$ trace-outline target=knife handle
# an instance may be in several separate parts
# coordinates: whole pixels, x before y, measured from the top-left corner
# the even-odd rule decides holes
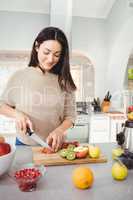
[[[27,128],[27,133],[30,137],[33,133],[33,132],[28,126]]]

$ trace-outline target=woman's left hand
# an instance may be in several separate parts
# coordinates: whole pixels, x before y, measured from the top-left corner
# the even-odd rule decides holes
[[[64,140],[64,134],[63,130],[60,129],[62,128],[58,128],[56,129],[50,133],[46,140],[48,144],[52,147],[52,149],[56,152],[60,149]]]

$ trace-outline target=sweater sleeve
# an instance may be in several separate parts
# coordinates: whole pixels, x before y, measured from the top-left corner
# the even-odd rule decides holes
[[[75,123],[76,117],[77,116],[76,107],[75,92],[71,92],[71,93],[66,92],[65,97],[64,112],[64,120],[68,119],[72,121],[73,125]]]
[[[7,83],[6,87],[3,92],[1,96],[0,97],[0,105],[5,104],[7,104],[12,107],[15,107],[15,97],[18,91],[21,89],[19,87],[20,83],[19,85],[20,78],[19,80],[20,76],[19,77],[20,72],[18,71],[14,73],[10,78]]]

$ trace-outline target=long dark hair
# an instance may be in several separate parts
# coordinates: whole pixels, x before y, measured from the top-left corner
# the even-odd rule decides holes
[[[38,46],[45,41],[50,40],[56,40],[61,44],[62,50],[60,58],[58,62],[50,71],[50,72],[55,74],[58,75],[58,81],[60,86],[62,90],[67,91],[72,91],[76,90],[76,87],[72,78],[70,71],[69,55],[69,51],[68,42],[66,37],[63,31],[56,27],[49,27],[45,28],[39,33],[34,42],[33,45],[31,53],[30,61],[28,65],[30,67],[35,67],[39,66],[39,63],[36,48],[36,43]]]

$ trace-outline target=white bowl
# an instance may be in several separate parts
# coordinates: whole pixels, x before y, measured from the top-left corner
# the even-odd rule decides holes
[[[0,157],[0,176],[7,172],[10,168],[12,164],[15,154],[16,149],[15,148],[15,147],[11,145],[11,152],[5,155],[1,156]]]

